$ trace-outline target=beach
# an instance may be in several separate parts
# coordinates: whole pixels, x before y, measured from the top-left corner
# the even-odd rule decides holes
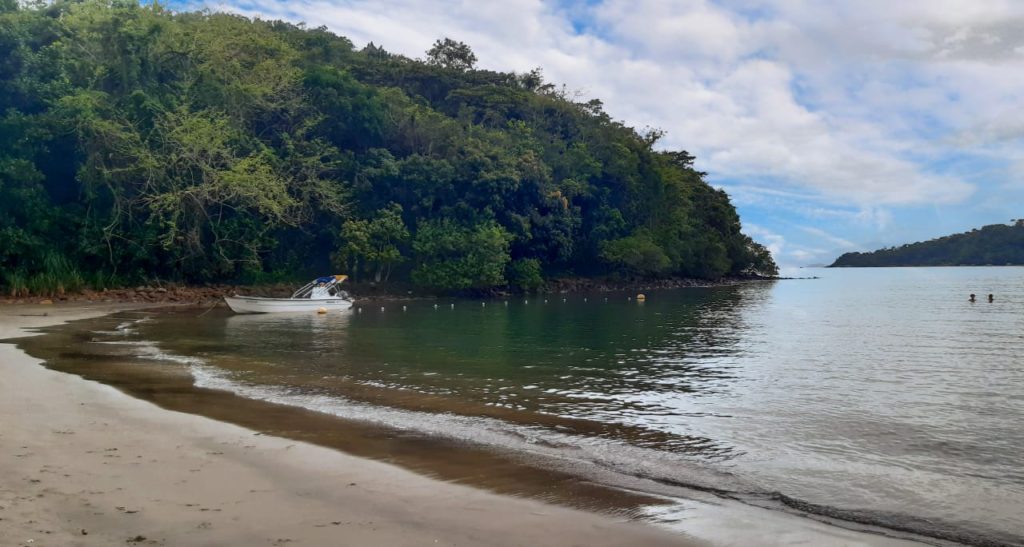
[[[110,387],[46,369],[10,344],[0,344],[0,469],[0,543],[6,545],[293,545],[699,545],[696,541],[648,526],[529,500],[500,496],[468,487],[433,480],[390,465],[299,442],[264,435],[200,417],[165,410],[123,394]],[[0,315],[0,338],[19,336],[23,327],[38,327],[110,312],[115,306],[6,306]]]
[[[835,526],[790,514],[723,501],[695,502],[685,521],[666,528],[612,514],[585,511],[438,480],[394,465],[287,438],[277,437],[196,415],[166,410],[109,386],[45,368],[36,360],[7,343],[0,345],[0,493],[0,544],[7,545],[604,545],[778,545],[807,544],[893,546],[918,543]],[[4,306],[0,312],[0,339],[24,336],[26,329],[155,305],[145,303],[72,304]]]

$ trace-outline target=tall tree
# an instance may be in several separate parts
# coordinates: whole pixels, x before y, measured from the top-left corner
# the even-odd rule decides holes
[[[468,45],[462,42],[457,41],[447,38],[437,40],[430,49],[426,52],[428,64],[456,70],[470,70],[474,68],[477,61],[477,58]]]
[[[348,220],[343,224],[341,236],[344,243],[342,249],[342,264],[350,269],[354,275],[358,276],[361,265],[365,264],[374,267],[374,282],[387,281],[394,266],[405,260],[401,247],[409,240],[410,234],[402,219],[402,209],[400,205],[393,203],[388,207],[377,211],[373,219],[358,219]]]

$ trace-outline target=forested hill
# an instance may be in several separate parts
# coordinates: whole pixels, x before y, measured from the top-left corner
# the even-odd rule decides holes
[[[598,100],[580,102],[564,89],[545,82],[539,69],[523,75],[476,70],[474,53],[461,42],[441,40],[420,61],[392,54],[372,44],[358,51],[349,40],[325,30],[217,13],[177,13],[131,0],[22,3],[0,0],[0,290],[13,293],[123,284],[156,278],[186,282],[229,281],[256,282],[342,270],[364,280],[403,280],[431,289],[454,290],[508,286],[532,289],[547,276],[687,276],[705,278],[777,271],[768,251],[740,232],[740,221],[726,194],[708,186],[687,152],[657,151],[658,131],[639,132],[608,117]]]
[[[928,266],[969,265],[1024,265],[1024,219],[1011,226],[999,224],[987,226],[964,233],[947,236],[929,241],[916,243],[864,253],[847,253],[839,257],[830,267]]]

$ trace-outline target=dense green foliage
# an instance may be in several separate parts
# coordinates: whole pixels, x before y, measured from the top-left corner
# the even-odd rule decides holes
[[[726,194],[708,186],[685,152],[657,152],[658,132],[640,134],[605,115],[599,101],[575,102],[543,79],[539,69],[523,75],[473,70],[477,58],[464,43],[439,39],[423,62],[393,55],[372,44],[361,50],[328,31],[219,13],[177,13],[127,0],[36,3],[0,2],[0,284],[9,293],[125,283],[156,277],[189,282],[255,280],[284,275],[306,276],[340,267],[365,280],[403,279],[441,290],[511,285],[535,289],[547,275],[680,275],[711,278],[737,274],[776,272],[769,253],[740,232],[740,221]]]
[[[830,267],[933,266],[966,265],[1024,265],[1024,221],[1019,221],[1013,226],[1000,224],[987,226],[964,233],[947,236],[932,240],[883,249],[865,253],[846,253],[839,257]]]

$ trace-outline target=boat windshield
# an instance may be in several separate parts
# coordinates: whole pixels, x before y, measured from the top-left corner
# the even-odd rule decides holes
[[[327,299],[339,297],[345,297],[343,292],[338,285],[346,280],[348,276],[342,275],[320,277],[310,282],[293,293],[291,299]]]
[[[317,286],[313,287],[309,298],[314,299],[320,299],[329,298],[332,296],[327,286]]]

